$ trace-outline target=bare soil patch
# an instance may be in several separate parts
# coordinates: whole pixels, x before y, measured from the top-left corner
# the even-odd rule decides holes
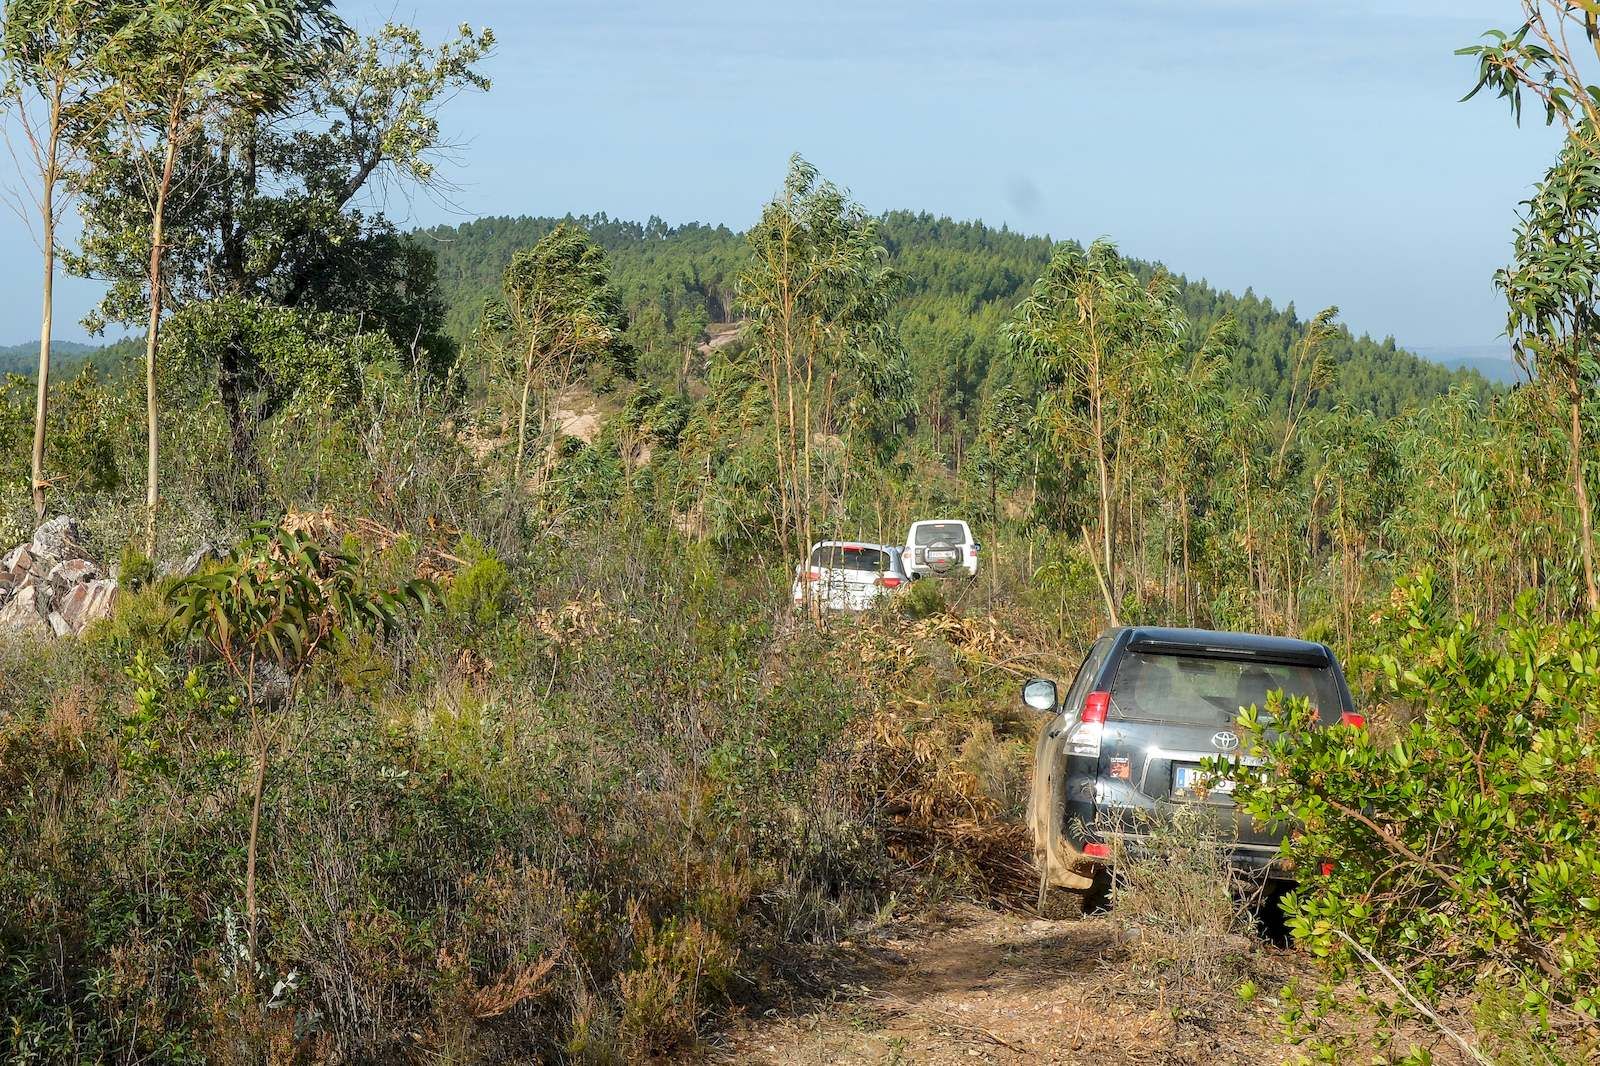
[[[922,923],[901,923],[819,955],[810,965],[816,991],[736,1022],[709,1056],[715,1062],[803,1066],[828,1063],[915,1063],[1208,1064],[1258,1064],[1285,1062],[1293,1052],[1279,1038],[1278,1003],[1265,993],[1247,1004],[1229,990],[1173,1003],[1156,987],[1138,987],[1117,968],[1125,953],[1123,925],[1111,914],[1060,922],[960,905]],[[1252,962],[1262,971],[1255,984],[1270,989],[1301,963],[1292,953],[1261,946]]]

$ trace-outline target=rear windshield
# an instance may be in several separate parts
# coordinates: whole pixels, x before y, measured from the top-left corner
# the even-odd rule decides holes
[[[1169,654],[1129,652],[1119,665],[1111,690],[1111,715],[1125,719],[1165,721],[1184,724],[1225,726],[1235,721],[1241,707],[1256,706],[1265,708],[1268,692],[1281,689],[1286,696],[1307,697],[1325,722],[1336,719],[1342,709],[1340,692],[1332,668],[1207,658]]]
[[[888,572],[894,569],[892,558],[888,553],[876,548],[857,546],[826,545],[814,548],[810,562],[810,566],[876,572]]]
[[[924,523],[916,527],[914,534],[914,545],[926,546],[941,542],[956,544],[964,543],[967,538],[967,531],[964,523],[956,522]]]

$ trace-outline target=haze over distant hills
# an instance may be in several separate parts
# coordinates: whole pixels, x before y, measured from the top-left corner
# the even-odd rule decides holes
[[[1477,371],[1490,381],[1500,384],[1513,384],[1528,380],[1528,375],[1515,363],[1508,345],[1501,343],[1488,345],[1438,345],[1412,347],[1412,351],[1423,358],[1451,369],[1468,369]]]

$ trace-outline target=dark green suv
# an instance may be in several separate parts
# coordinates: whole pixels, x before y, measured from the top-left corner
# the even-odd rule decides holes
[[[1321,723],[1360,722],[1336,657],[1326,645],[1278,637],[1202,630],[1134,627],[1109,630],[1095,644],[1063,697],[1052,680],[1036,679],[1023,685],[1024,703],[1044,716],[1037,742],[1030,819],[1041,885],[1083,893],[1087,901],[1106,891],[1114,837],[1135,848],[1150,818],[1179,805],[1202,805],[1228,844],[1233,864],[1276,879],[1290,877],[1277,861],[1281,834],[1235,810],[1229,781],[1212,781],[1202,767],[1207,759],[1238,754],[1242,743],[1236,722],[1241,707],[1264,706],[1271,690],[1310,699]]]

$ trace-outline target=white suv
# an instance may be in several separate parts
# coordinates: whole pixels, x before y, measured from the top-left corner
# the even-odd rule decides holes
[[[973,539],[970,528],[965,521],[949,519],[915,521],[907,533],[904,559],[907,570],[913,577],[948,574],[959,567],[972,577],[977,574],[980,545]]]
[[[797,567],[791,595],[797,606],[806,604],[809,596],[827,610],[865,611],[910,582],[910,578],[903,567],[900,547],[856,542],[824,541],[813,546],[807,563]]]

